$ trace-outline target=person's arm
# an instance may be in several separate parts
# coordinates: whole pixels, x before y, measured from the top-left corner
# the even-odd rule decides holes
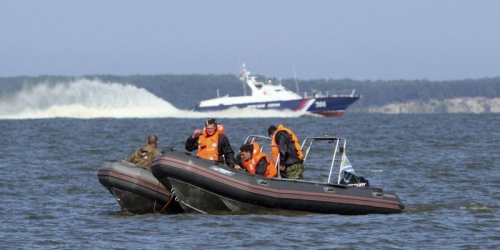
[[[280,165],[287,161],[288,155],[288,149],[289,137],[288,139],[289,136],[291,140],[291,137],[287,132],[283,131],[278,131],[275,135],[275,139],[276,143],[278,146],[280,158]]]
[[[190,152],[196,150],[198,147],[198,136],[194,138],[192,137],[194,136],[189,136],[186,141],[185,145],[185,149]]]
[[[259,161],[257,165],[256,172],[257,175],[264,175],[266,171],[268,166],[268,162],[266,161],[265,157],[262,157]]]
[[[234,168],[235,163],[234,152],[229,142],[229,140],[225,135],[221,134],[220,136],[219,134],[219,153],[220,157],[224,156],[226,165],[227,165]]]
[[[135,155],[137,151],[137,150],[133,152],[130,156],[125,159],[125,161],[133,163],[134,161]]]
[[[234,168],[238,170],[242,170],[245,171],[245,169],[242,161],[241,160],[241,155],[239,154],[237,154],[235,158],[235,163]]]
[[[153,156],[153,160],[158,156],[162,154],[159,150],[155,149],[154,152]]]

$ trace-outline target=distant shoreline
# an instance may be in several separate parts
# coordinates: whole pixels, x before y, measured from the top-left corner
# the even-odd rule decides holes
[[[426,102],[412,100],[404,103],[391,103],[381,106],[371,106],[359,112],[368,113],[401,114],[415,114],[438,113],[471,113],[475,114],[488,113],[500,113],[500,98],[469,97],[463,98],[454,98],[441,101],[433,99]]]

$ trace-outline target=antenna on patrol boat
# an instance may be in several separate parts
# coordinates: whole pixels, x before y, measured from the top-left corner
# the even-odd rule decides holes
[[[294,74],[296,89],[296,93],[300,95],[299,92],[299,90],[297,78],[295,67],[294,63],[293,65],[292,63],[293,67]]]
[[[246,68],[245,63],[241,63],[241,62],[240,58],[238,58],[240,70],[240,74],[239,78],[242,82],[243,86],[243,94],[244,96],[248,95],[246,93],[246,76],[242,76],[245,74],[246,74]]]

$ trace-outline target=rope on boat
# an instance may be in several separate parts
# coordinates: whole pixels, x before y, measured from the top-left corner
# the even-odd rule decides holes
[[[175,194],[175,192],[173,188],[172,187],[171,194],[167,203],[163,207],[160,211],[156,211],[156,205],[157,201],[155,198],[153,209],[154,207],[154,213],[162,213],[170,203],[172,200]],[[177,196],[175,199],[175,200],[180,203],[200,213],[204,214],[208,214],[208,213],[194,207],[184,202],[179,200]],[[158,183],[157,188],[157,194],[158,192],[160,187],[160,183]]]
[[[163,207],[160,211],[156,211],[156,201],[157,201],[155,198],[154,205],[154,213],[162,213],[164,211],[171,201],[173,197],[173,194],[171,194],[169,199],[167,203]]]
[[[156,211],[156,207],[157,199],[155,199],[153,209],[154,209],[154,213],[162,213],[167,207],[170,203],[173,198],[174,194],[172,191],[168,201],[163,207],[160,211]],[[157,189],[157,194],[159,193],[160,183],[161,182],[158,182]]]
[[[208,213],[194,207],[182,201],[179,201],[179,202],[192,209],[203,214],[208,214]]]

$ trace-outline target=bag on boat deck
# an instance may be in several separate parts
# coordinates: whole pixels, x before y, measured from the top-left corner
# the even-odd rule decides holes
[[[344,164],[341,170],[341,177],[340,184],[345,184],[349,186],[363,186],[367,187],[369,186],[369,182],[363,177],[359,176],[355,173],[354,169],[349,161],[346,156],[344,163]]]

